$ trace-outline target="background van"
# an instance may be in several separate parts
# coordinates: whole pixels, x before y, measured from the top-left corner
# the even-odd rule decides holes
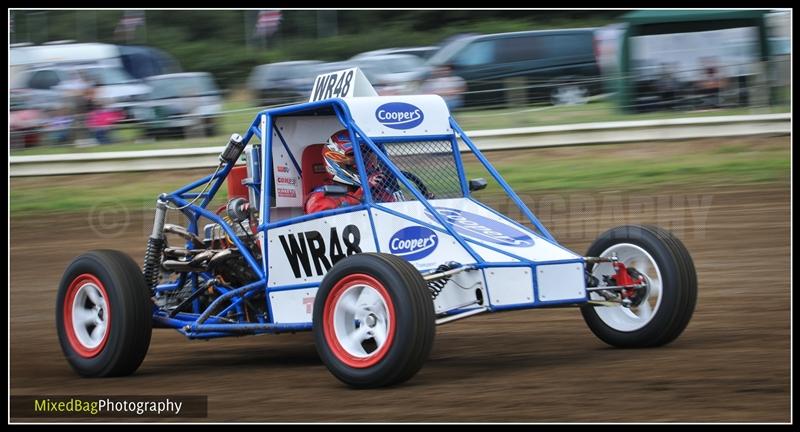
[[[557,104],[583,102],[589,95],[598,93],[602,87],[599,83],[600,73],[594,49],[594,28],[519,32],[469,36],[457,39],[442,47],[427,63],[430,69],[443,65],[452,65],[453,74],[465,79],[468,89],[465,101],[466,106],[504,104],[509,96],[506,89],[524,95],[528,102],[545,102]]]

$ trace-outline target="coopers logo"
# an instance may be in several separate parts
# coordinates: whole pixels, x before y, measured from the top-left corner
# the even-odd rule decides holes
[[[420,226],[412,226],[400,230],[393,235],[389,242],[390,252],[394,255],[402,257],[409,261],[415,261],[426,257],[432,253],[438,245],[439,240],[437,234],[432,230],[428,228]]]
[[[456,209],[441,207],[434,207],[447,221],[453,225],[456,231],[460,234],[477,240],[481,240],[501,245],[516,247],[528,247],[533,246],[534,242],[530,236],[517,228],[507,225],[474,213]],[[435,218],[426,211],[428,217],[435,220]]]
[[[391,128],[400,130],[411,129],[421,124],[424,119],[424,115],[421,109],[411,104],[400,102],[393,102],[384,104],[377,108],[375,115],[378,121],[385,126]]]

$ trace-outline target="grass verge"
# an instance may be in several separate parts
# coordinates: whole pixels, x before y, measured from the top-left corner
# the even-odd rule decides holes
[[[596,101],[584,105],[525,107],[485,110],[457,111],[453,115],[463,129],[468,130],[494,129],[612,121],[665,119],[679,117],[698,117],[789,112],[788,104],[757,110],[746,108],[737,108],[682,112],[665,111],[639,114],[628,114],[618,111],[611,101]],[[225,145],[230,134],[235,133],[243,134],[261,109],[250,105],[246,100],[228,101],[224,106],[223,111],[234,111],[221,117],[217,136],[187,139],[172,139],[153,141],[143,141],[141,131],[135,128],[118,131],[115,136],[118,142],[107,145],[79,148],[73,146],[37,147],[10,151],[12,156],[20,156],[67,153],[88,153],[118,151],[137,151],[179,148],[190,148]]]
[[[631,190],[664,187],[693,187],[707,185],[759,183],[788,181],[790,173],[789,136],[767,137],[750,137],[685,141],[605,145],[600,146],[490,152],[486,156],[516,191],[532,192],[550,190],[605,190],[614,189]],[[151,207],[158,193],[171,191],[211,172],[207,170],[185,170],[171,172],[125,173],[25,178],[12,178],[10,184],[10,211],[13,217],[28,214],[78,212],[106,206]],[[490,186],[480,194],[494,194],[501,190],[471,155],[465,155],[465,164],[469,178],[486,177]],[[214,202],[221,202],[223,193]]]

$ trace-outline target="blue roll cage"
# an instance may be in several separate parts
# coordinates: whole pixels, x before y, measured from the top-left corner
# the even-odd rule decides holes
[[[354,122],[347,105],[342,99],[335,98],[321,101],[265,110],[258,113],[242,139],[245,146],[255,136],[265,137],[266,141],[254,145],[259,150],[252,153],[267,160],[259,160],[253,165],[261,168],[247,184],[261,200],[258,204],[262,221],[256,229],[266,240],[269,229],[339,214],[367,210],[376,246],[379,248],[370,209],[374,207],[393,215],[450,235],[475,259],[474,268],[499,267],[529,267],[537,264],[484,244],[479,245],[516,258],[519,262],[488,263],[469,245],[478,243],[459,234],[433,207],[411,182],[380,149],[382,143],[421,140],[445,140],[451,143],[463,197],[476,203],[496,214],[500,214],[471,197],[458,144],[459,137],[537,230],[538,234],[519,224],[516,226],[535,236],[542,236],[554,244],[558,243],[467,136],[451,116],[449,122],[453,133],[446,135],[371,139]],[[331,110],[348,131],[352,142],[362,142],[382,161],[385,166],[428,211],[441,226],[436,226],[405,215],[373,201],[369,188],[364,188],[362,204],[270,222],[270,193],[272,186],[272,141],[275,118]],[[170,193],[160,195],[158,199],[176,205],[188,220],[188,231],[198,235],[198,219],[204,217],[220,225],[258,277],[257,281],[235,288],[215,284],[210,285],[221,294],[203,310],[197,298],[192,303],[192,312],[179,312],[174,316],[154,306],[153,318],[155,327],[173,328],[190,338],[206,339],[247,334],[310,330],[311,324],[282,324],[274,322],[269,293],[279,291],[320,286],[319,282],[268,287],[268,254],[263,250],[260,264],[231,227],[218,215],[206,209],[237,161],[225,163],[213,173]],[[240,318],[244,316],[243,303],[260,290],[264,290],[268,313],[266,318],[258,315],[255,322],[231,322],[226,315],[234,309]],[[154,292],[161,293],[182,289],[189,278],[193,291],[206,288],[214,276],[205,272],[181,273],[177,280],[157,285]],[[361,147],[355,144],[354,151],[360,178],[367,178]],[[190,191],[210,183],[208,192],[196,193]],[[488,305],[489,310],[509,309]],[[224,302],[230,303],[215,313]],[[200,199],[199,205],[189,201]],[[284,139],[279,133],[279,138],[286,147]],[[583,262],[574,260],[563,260],[563,262]],[[260,151],[262,146],[270,151]]]

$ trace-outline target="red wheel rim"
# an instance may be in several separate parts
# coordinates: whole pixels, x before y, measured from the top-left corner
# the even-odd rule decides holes
[[[395,329],[395,309],[389,293],[383,284],[373,277],[365,274],[358,273],[346,276],[336,283],[325,301],[323,316],[323,331],[327,345],[337,359],[349,367],[362,369],[374,366],[384,358],[392,346]],[[363,318],[359,320],[365,328],[374,325],[376,330],[386,327],[385,340],[377,346],[375,350],[364,355],[355,355],[351,346],[350,351],[340,342],[340,338],[346,338],[348,334],[341,334],[343,327],[350,327],[349,320],[351,316],[355,318],[359,316]],[[365,290],[370,290],[369,295],[377,294],[382,303],[377,307],[359,308],[358,312],[352,314],[339,308],[345,308],[340,301],[345,297],[354,295],[360,287],[362,295]],[[359,332],[360,326],[352,331]],[[374,341],[379,339],[375,336]],[[345,323],[342,322],[344,316]]]
[[[63,312],[65,332],[69,343],[72,349],[80,356],[84,358],[93,358],[101,352],[106,344],[110,333],[111,318],[110,301],[106,290],[104,286],[97,277],[91,274],[86,273],[78,276],[71,282],[67,290],[63,306]],[[83,295],[88,295],[85,291],[93,288],[91,287],[96,287],[102,297],[102,304],[98,313],[98,317],[101,318],[105,326],[103,330],[102,338],[98,344],[94,346],[85,344],[81,339],[86,339],[85,336],[79,336],[74,317],[76,296],[80,293]]]

